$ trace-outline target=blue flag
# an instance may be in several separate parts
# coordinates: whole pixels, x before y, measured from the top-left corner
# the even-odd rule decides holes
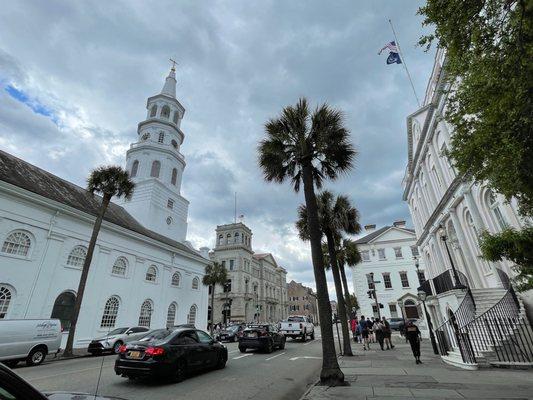
[[[388,57],[386,61],[387,64],[391,64],[395,63],[400,64],[402,63],[398,48],[396,45],[395,41],[390,41],[392,42],[387,43],[378,53],[379,56],[383,51],[383,50],[387,49],[390,51]]]

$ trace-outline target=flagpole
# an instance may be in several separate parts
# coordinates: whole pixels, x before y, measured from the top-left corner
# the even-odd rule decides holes
[[[237,223],[237,192],[235,192],[234,203],[234,223]]]
[[[418,105],[420,108],[420,102],[415,89],[412,79],[406,64],[405,62],[405,58],[401,50],[401,48],[394,28],[391,19],[388,20],[392,30],[398,50],[402,60],[402,63],[404,67],[411,85],[412,89]]]

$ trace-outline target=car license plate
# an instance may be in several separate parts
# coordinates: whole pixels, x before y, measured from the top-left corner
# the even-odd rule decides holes
[[[129,354],[129,358],[136,359],[140,359],[141,357],[141,352],[139,351],[130,351]]]
[[[253,337],[253,338],[257,337],[257,333],[253,332],[252,333],[248,333],[247,336],[249,337]]]

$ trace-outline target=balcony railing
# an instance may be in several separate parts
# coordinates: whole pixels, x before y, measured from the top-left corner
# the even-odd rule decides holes
[[[435,289],[435,294],[439,294],[447,292],[453,290],[457,284],[461,284],[469,288],[468,280],[465,274],[460,271],[456,271],[459,278],[459,282],[455,282],[453,271],[450,269],[433,278],[433,282]]]

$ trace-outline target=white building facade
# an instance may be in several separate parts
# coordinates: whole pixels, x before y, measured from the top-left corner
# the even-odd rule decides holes
[[[184,323],[195,323],[198,328],[205,328],[207,321],[207,289],[201,282],[208,259],[185,242],[188,202],[178,194],[185,162],[178,149],[184,138],[178,126],[184,111],[175,98],[175,71],[171,71],[161,94],[150,98],[148,102],[150,109],[156,104],[170,107],[174,113],[167,122],[160,111],[139,125],[139,135],[144,135],[146,130],[165,126],[163,142],[148,140],[133,144],[127,155],[127,167],[137,185],[131,202],[125,202],[125,208],[111,202],[104,219],[91,265],[75,337],[75,347],[85,347],[90,340],[116,327],[141,325],[155,328]],[[85,190],[0,150],[0,319],[61,318],[66,336],[87,249],[100,201]],[[167,197],[174,199],[174,210],[167,206]],[[154,161],[161,162],[157,175],[153,169]],[[171,141],[179,143],[177,147]]]
[[[214,323],[243,322],[275,322],[287,318],[287,293],[286,270],[278,265],[273,255],[269,253],[255,254],[252,248],[252,231],[242,222],[217,226],[216,233],[216,244],[214,250],[210,253],[211,259],[225,266],[228,272],[229,280],[227,285],[223,287],[217,285],[215,289]]]
[[[423,106],[407,118],[408,154],[408,163],[403,183],[403,198],[408,204],[416,232],[417,244],[426,267],[429,297],[427,304],[435,327],[455,318],[454,314],[465,300],[465,290],[450,290],[441,284],[447,280],[454,286],[458,284],[452,266],[456,269],[459,281],[470,289],[476,304],[476,315],[496,304],[505,294],[502,281],[504,275],[513,276],[512,264],[507,261],[493,263],[482,260],[479,242],[480,235],[484,230],[495,234],[507,227],[522,228],[526,222],[519,217],[515,201],[508,202],[500,195],[464,176],[459,176],[447,154],[453,132],[452,128],[444,119],[448,107],[444,75],[446,67],[446,54],[440,48],[436,55],[434,67],[427,89]]]
[[[414,230],[405,227],[405,221],[397,221],[391,226],[386,226],[376,229],[376,225],[365,225],[365,236],[355,241],[361,255],[362,261],[352,268],[353,283],[360,308],[358,314],[367,317],[378,317],[378,307],[380,316],[390,318],[415,318],[420,320],[420,328],[425,330],[424,314],[418,304],[417,292],[419,287],[425,280],[425,268],[423,260],[418,260],[419,257]],[[368,291],[375,288],[378,304],[383,304],[383,309],[376,305],[376,300],[369,297]],[[419,266],[418,272],[416,268],[417,259]]]

